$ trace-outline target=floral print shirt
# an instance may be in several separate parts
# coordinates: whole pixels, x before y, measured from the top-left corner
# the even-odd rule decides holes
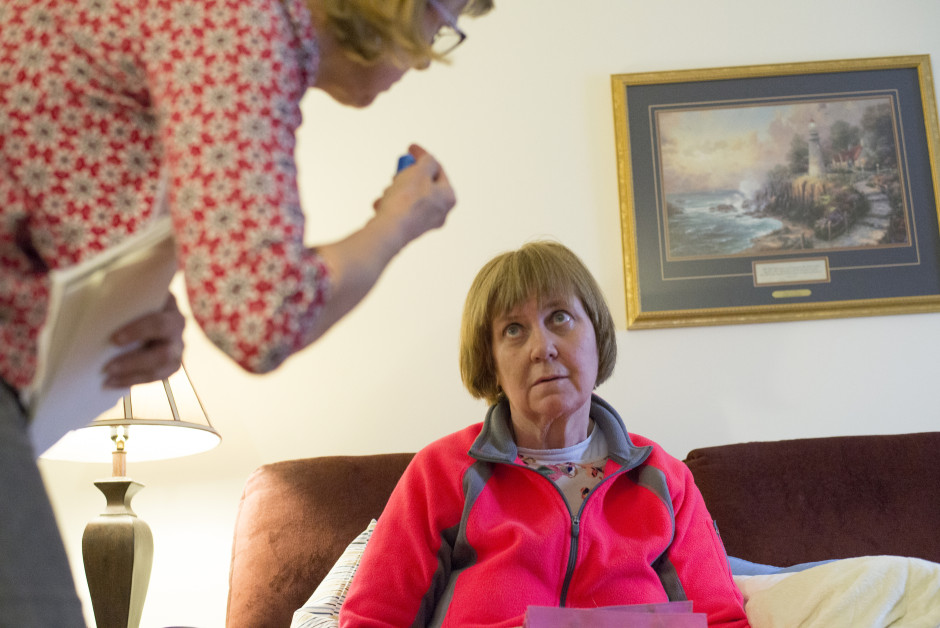
[[[317,253],[303,244],[304,218],[300,208],[294,159],[295,133],[301,122],[299,100],[314,80],[319,59],[314,32],[303,0],[3,0],[0,4],[0,342],[0,375],[19,390],[29,385],[35,370],[36,339],[45,319],[48,290],[47,271],[83,261],[135,232],[149,221],[161,172],[166,172],[179,264],[184,271],[191,310],[211,340],[248,370],[259,372],[270,370],[310,341],[311,327],[328,295],[327,270]]]
[[[554,483],[562,493],[572,515],[577,514],[583,501],[597,485],[601,483],[605,477],[604,471],[608,458],[607,441],[600,429],[593,429],[586,440],[572,446],[560,449],[538,450],[518,447],[519,462],[539,473]]]

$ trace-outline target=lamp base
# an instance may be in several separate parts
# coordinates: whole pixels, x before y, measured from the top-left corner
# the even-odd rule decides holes
[[[134,513],[130,506],[131,499],[144,485],[129,478],[122,477],[94,482],[107,500],[106,510],[86,526],[82,541],[83,560],[97,628],[135,628],[139,626],[150,577],[153,557],[153,539],[149,526]]]

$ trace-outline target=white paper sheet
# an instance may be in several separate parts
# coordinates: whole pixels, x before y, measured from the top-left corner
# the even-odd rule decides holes
[[[50,273],[51,289],[47,320],[40,336],[38,366],[34,381],[24,396],[30,420],[29,431],[36,453],[40,454],[69,431],[83,426],[117,403],[127,390],[104,388],[103,366],[114,356],[127,349],[113,346],[108,338],[121,326],[145,314],[162,308],[167,298],[169,285],[176,270],[175,248],[169,216],[164,215],[154,220],[149,226],[101,254],[80,264]]]

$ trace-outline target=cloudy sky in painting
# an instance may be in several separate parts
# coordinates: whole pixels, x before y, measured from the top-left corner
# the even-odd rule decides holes
[[[787,165],[793,135],[807,136],[810,123],[814,121],[824,143],[831,124],[840,119],[858,126],[865,109],[875,104],[889,102],[886,97],[875,98],[762,106],[739,106],[677,111],[659,111],[657,115],[661,150],[664,191],[668,194],[708,190],[740,190],[750,196],[762,186],[767,172],[777,165]]]

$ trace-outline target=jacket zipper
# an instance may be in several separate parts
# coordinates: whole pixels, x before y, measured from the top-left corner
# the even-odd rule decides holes
[[[566,570],[559,601],[559,607],[565,607],[567,595],[576,563],[576,559],[580,536],[580,524],[581,514],[587,502],[601,486],[627,470],[622,464],[616,472],[604,478],[588,495],[582,502],[576,514],[571,517],[571,542]],[[513,462],[511,465],[535,473],[550,483],[561,498],[567,511],[567,501],[561,489],[553,482],[531,467]]]
[[[571,538],[571,543],[565,577],[563,583],[559,601],[559,606],[565,608],[568,589],[573,576],[573,572],[576,562],[577,551],[579,542],[580,526],[580,514],[581,508],[578,514],[572,519]]]

